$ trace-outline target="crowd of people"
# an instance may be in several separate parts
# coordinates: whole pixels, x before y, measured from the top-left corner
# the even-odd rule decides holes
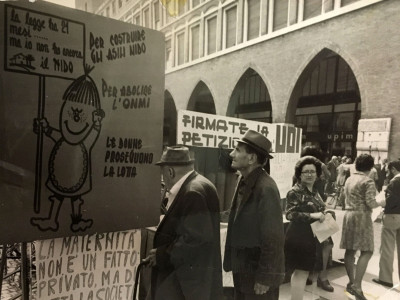
[[[317,271],[317,286],[329,292],[335,291],[328,279],[327,264],[334,242],[330,236],[321,243],[314,234],[310,224],[335,218],[335,212],[326,205],[331,194],[340,189],[345,211],[339,248],[345,249],[344,264],[349,279],[345,291],[357,300],[366,299],[362,290],[362,280],[374,249],[373,222],[371,217],[372,209],[379,206],[385,207],[383,219],[382,244],[379,278],[375,278],[374,282],[387,286],[392,286],[394,247],[397,241],[398,257],[400,262],[400,161],[382,162],[381,168],[374,173],[374,159],[368,154],[360,154],[353,165],[350,158],[334,156],[325,164],[316,147],[305,147],[294,169],[293,186],[287,195],[281,195],[275,182],[264,168],[269,159],[273,159],[271,152],[271,142],[264,135],[249,129],[230,154],[232,166],[239,174],[230,210],[221,214],[216,187],[206,178],[194,171],[194,162],[187,147],[181,146],[167,147],[157,165],[161,167],[167,198],[162,201],[165,215],[161,220],[154,237],[153,248],[144,260],[152,269],[151,287],[146,300],[177,300],[192,299],[207,300],[224,299],[222,285],[222,269],[233,274],[234,300],[279,299],[279,287],[290,273],[291,300],[302,300],[306,284],[312,284],[312,273]],[[220,228],[220,219],[223,214],[227,217],[228,226],[223,259],[221,259]],[[386,197],[377,201],[376,193],[386,187]],[[289,222],[285,230],[283,218],[284,213]],[[282,208],[281,198],[286,196],[286,207]],[[355,267],[356,252],[360,253]]]

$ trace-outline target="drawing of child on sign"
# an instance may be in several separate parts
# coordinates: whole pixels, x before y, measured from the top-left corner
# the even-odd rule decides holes
[[[54,194],[48,198],[51,203],[50,210],[47,217],[31,217],[31,224],[37,227],[42,231],[50,230],[57,231],[59,227],[58,218],[61,206],[66,198],[70,198],[72,210],[71,216],[72,222],[70,228],[73,232],[84,231],[92,226],[94,220],[82,218],[81,208],[84,203],[82,196],[90,192],[92,187],[91,176],[91,151],[100,133],[102,120],[105,114],[100,105],[100,97],[94,81],[88,74],[92,70],[87,67],[84,75],[74,80],[64,93],[63,98],[64,102],[61,108],[59,118],[59,130],[49,125],[46,118],[34,120],[34,132],[38,133],[40,126],[47,137],[55,142],[48,161],[48,178],[46,184],[47,188]]]

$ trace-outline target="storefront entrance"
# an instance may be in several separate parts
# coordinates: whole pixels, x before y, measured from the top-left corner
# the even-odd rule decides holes
[[[346,155],[354,158],[356,154],[357,128],[360,117],[361,103],[360,95],[357,82],[353,73],[348,64],[337,54],[329,50],[326,50],[311,63],[314,66],[305,70],[302,78],[304,83],[301,88],[300,96],[297,103],[295,126],[303,128],[303,146],[312,145],[318,146],[323,152],[328,160],[332,155],[341,156]]]

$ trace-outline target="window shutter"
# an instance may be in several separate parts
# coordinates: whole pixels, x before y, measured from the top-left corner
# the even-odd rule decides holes
[[[200,0],[192,0],[192,8],[193,8],[199,5],[200,4]]]
[[[147,28],[151,27],[149,25],[149,9],[145,9],[147,10],[144,10],[143,15],[144,20],[143,24],[144,22],[143,26]]]
[[[248,40],[255,38],[259,36],[260,22],[260,0],[249,0],[247,1],[248,5]]]
[[[342,7],[359,1],[361,0],[342,0],[341,3],[341,5]]]
[[[191,41],[192,55],[191,59],[194,60],[198,58],[199,58],[199,31],[200,33],[199,25],[195,26],[194,25],[191,29]]]
[[[208,40],[207,38],[208,45],[207,50],[207,54],[211,54],[216,52],[216,33],[217,19],[218,18],[214,17],[207,20],[207,34]]]
[[[177,50],[178,65],[180,65],[184,63],[184,34],[182,33],[178,35],[177,36],[177,42],[178,52]]]
[[[171,54],[171,41],[170,39],[166,41],[166,54],[165,52],[166,65],[165,63],[166,69],[167,69],[171,67],[172,67]]]
[[[304,20],[306,20],[316,16],[321,15],[322,11],[322,0],[304,0]]]
[[[237,11],[236,7],[235,7],[228,9],[226,12],[226,39],[226,48],[232,47],[232,46],[236,45],[236,33],[237,15]]]
[[[287,27],[288,19],[288,0],[274,0],[274,13],[273,11],[274,16],[273,25],[273,29],[274,31]]]

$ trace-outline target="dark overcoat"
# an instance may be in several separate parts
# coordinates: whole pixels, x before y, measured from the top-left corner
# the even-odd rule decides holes
[[[275,181],[260,167],[252,172],[256,172],[246,184],[241,203],[237,208],[237,197],[238,189],[237,187],[230,212],[223,267],[225,271],[231,271],[238,274],[237,278],[241,279],[240,285],[243,293],[251,293],[254,289],[254,283],[257,282],[268,286],[272,289],[278,287],[283,281],[285,273],[284,264],[284,239],[283,218],[280,203],[280,195]]]
[[[153,247],[157,249],[156,254],[157,266],[153,267],[151,284],[152,300],[179,300],[183,299],[192,300],[210,300],[221,299],[222,289],[222,270],[220,240],[219,201],[215,187],[209,180],[193,171],[184,182],[165,216],[159,225],[155,234]]]

